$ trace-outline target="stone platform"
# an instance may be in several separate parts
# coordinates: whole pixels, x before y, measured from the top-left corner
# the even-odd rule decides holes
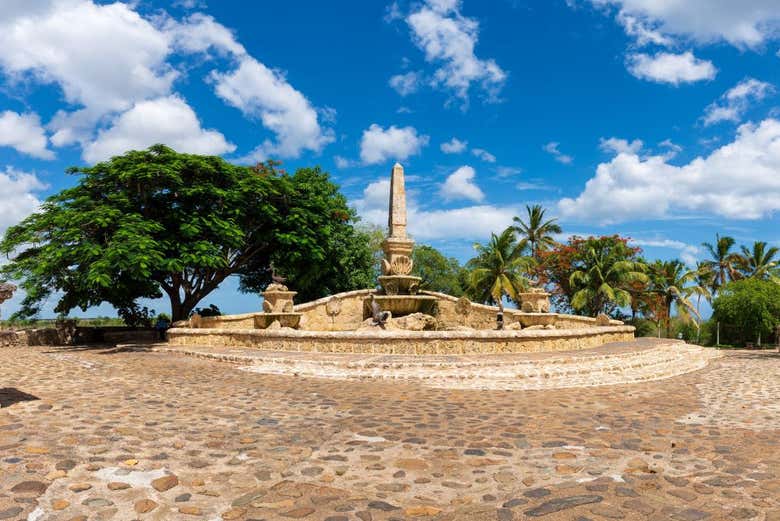
[[[501,331],[491,330],[435,331],[374,330],[370,331],[313,331],[284,329],[268,330],[211,328],[207,329],[191,328],[176,328],[168,331],[168,340],[171,345],[180,346],[196,345],[217,347],[242,347],[273,351],[382,354],[427,355],[522,353],[578,350],[597,347],[606,343],[633,340],[635,329],[631,326],[609,326],[575,329]]]
[[[489,355],[455,355],[433,356],[343,354],[273,351],[259,351],[254,349],[201,346],[172,346],[161,344],[154,347],[154,351],[179,354],[240,364],[244,370],[257,373],[354,380],[377,378],[384,379],[417,380],[425,386],[443,388],[532,390],[624,384],[663,379],[698,370],[720,354],[716,351],[671,340],[642,339],[637,341],[610,344],[584,351]]]

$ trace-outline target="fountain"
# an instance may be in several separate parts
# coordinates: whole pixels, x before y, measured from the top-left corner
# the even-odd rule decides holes
[[[378,288],[353,290],[297,305],[292,301],[297,292],[288,289],[283,278],[272,275],[273,283],[264,291],[263,312],[202,318],[186,327],[175,327],[167,332],[170,345],[200,345],[246,347],[277,351],[309,351],[335,353],[368,353],[421,355],[507,353],[574,350],[595,347],[610,342],[633,340],[634,328],[606,317],[598,318],[550,313],[549,295],[541,289],[533,289],[521,294],[521,308],[504,310],[505,329],[495,330],[498,308],[421,288],[422,277],[415,276],[412,255],[414,242],[407,234],[407,221],[404,170],[399,163],[392,167],[387,236],[383,243],[382,273],[378,278]],[[389,312],[391,318],[378,322],[373,318],[372,299],[382,313]]]
[[[417,313],[436,315],[436,297],[418,294],[422,278],[411,275],[413,267],[412,254],[414,243],[406,234],[406,206],[404,172],[402,165],[396,163],[392,168],[389,204],[388,227],[388,236],[382,244],[385,257],[382,261],[382,275],[377,278],[382,291],[374,298],[383,311],[389,311],[394,318]],[[371,316],[370,298],[365,298],[363,308],[364,319]]]

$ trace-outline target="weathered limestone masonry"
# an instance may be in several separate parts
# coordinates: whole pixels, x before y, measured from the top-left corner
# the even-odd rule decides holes
[[[337,294],[294,306],[294,311],[302,314],[299,329],[313,331],[354,331],[361,326],[363,318],[363,301],[377,290],[365,289]],[[438,317],[444,329],[462,326],[475,329],[492,329],[495,325],[496,307],[475,303],[446,294],[421,290],[421,294],[437,297]],[[200,318],[199,328],[210,329],[253,329],[255,313]],[[560,329],[579,329],[596,327],[596,318],[561,314],[556,314],[555,325]],[[505,321],[507,325],[517,322],[524,313],[513,309],[505,309]],[[622,326],[623,322],[612,320],[609,325]]]
[[[169,331],[168,340],[171,345],[196,345],[218,347],[252,347],[256,349],[329,353],[377,353],[430,355],[496,353],[520,353],[576,350],[596,347],[606,343],[633,340],[634,328],[629,326],[612,326],[569,330],[496,331],[492,330],[453,331],[323,331],[234,329],[201,329],[179,328]]]

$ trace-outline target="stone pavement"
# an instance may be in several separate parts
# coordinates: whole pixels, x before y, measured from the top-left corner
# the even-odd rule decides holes
[[[532,391],[507,391],[430,388],[411,381],[317,379],[243,372],[237,365],[163,353],[111,349],[3,348],[0,359],[0,519],[59,520],[380,520],[609,520],[616,519],[681,520],[780,520],[780,356],[769,352],[729,352],[702,370],[667,379],[626,385]]]

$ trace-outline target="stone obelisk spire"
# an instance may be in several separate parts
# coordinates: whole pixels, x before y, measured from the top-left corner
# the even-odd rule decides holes
[[[401,164],[395,163],[392,169],[391,178],[388,219],[389,237],[398,238],[406,238],[406,202],[405,191],[404,170]]]
[[[383,244],[385,256],[382,263],[384,275],[409,275],[412,268],[412,262],[411,255],[414,242],[407,237],[406,229],[407,223],[404,177],[404,168],[397,162],[393,167],[391,175],[391,181],[388,218],[388,236]]]

